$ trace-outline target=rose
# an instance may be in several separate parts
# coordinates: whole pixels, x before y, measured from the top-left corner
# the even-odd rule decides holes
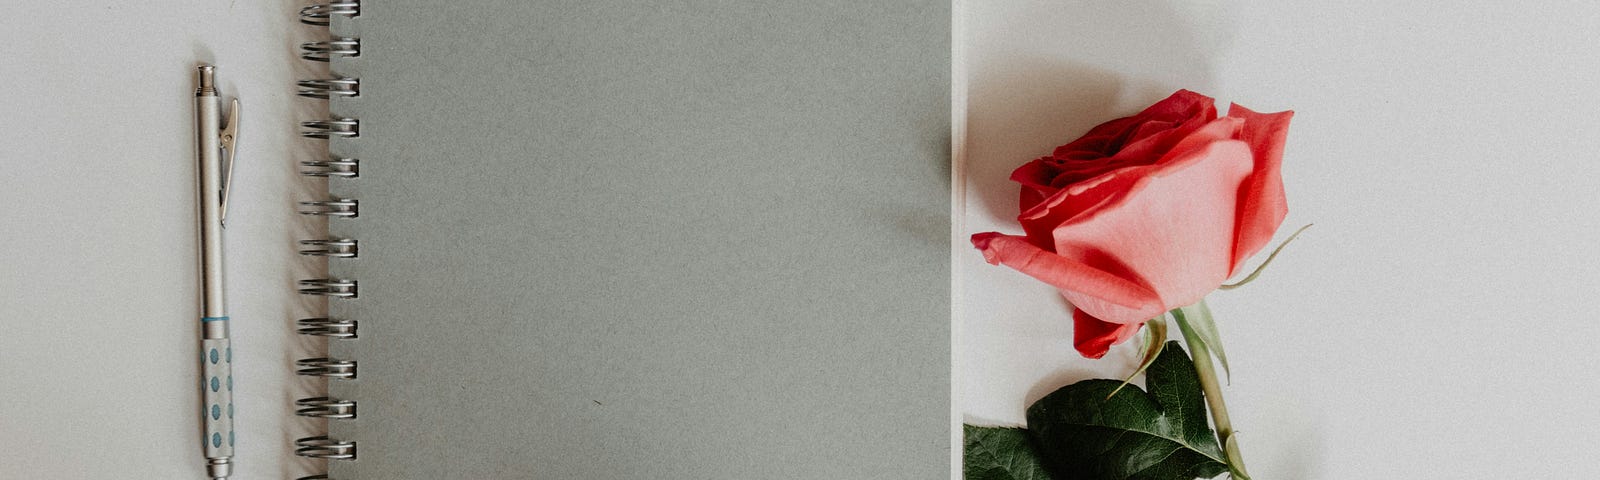
[[[1022,185],[1019,220],[1026,235],[1016,236],[991,232],[972,235],[972,241],[990,264],[1003,264],[1056,287],[1074,307],[1074,345],[1084,357],[1099,358],[1113,345],[1131,337],[1143,323],[1167,310],[1196,303],[1240,270],[1244,262],[1268,243],[1287,212],[1280,173],[1281,153],[1292,112],[1261,114],[1233,104],[1227,116],[1219,118],[1212,98],[1182,89],[1136,115],[1109,121],[1091,129],[1085,136],[1015,170],[1010,178]]]

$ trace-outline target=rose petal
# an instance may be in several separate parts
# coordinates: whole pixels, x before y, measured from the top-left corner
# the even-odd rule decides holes
[[[1151,164],[1173,144],[1197,128],[1217,118],[1213,99],[1188,90],[1180,90],[1135,115],[1111,120],[1098,125],[1076,140],[1056,148],[1051,155],[1025,164],[1014,171],[1010,178],[1022,185],[1019,201],[1019,211],[1027,211],[1066,186],[1091,179],[1107,172],[1126,167]]]
[[[1080,309],[1074,311],[1074,346],[1083,357],[1094,359],[1102,358],[1109,350],[1111,346],[1125,341],[1133,336],[1144,323],[1143,322],[1122,324],[1105,322]]]
[[[1086,211],[1105,202],[1113,196],[1124,194],[1130,189],[1133,183],[1150,174],[1151,167],[1140,165],[1111,170],[1093,178],[1068,185],[1037,201],[1030,202],[1034,205],[1017,216],[1030,242],[1044,250],[1054,251],[1054,229]],[[1148,160],[1147,163],[1170,163],[1177,154],[1194,150],[1208,143],[1236,138],[1243,122],[1235,118],[1220,118],[1196,127],[1185,127],[1186,136],[1172,139],[1165,147],[1163,158]],[[1014,180],[1020,173],[1058,175],[1062,169],[1047,159],[1040,159],[1016,170],[1013,175]],[[1024,204],[1033,198],[1025,187],[1023,194]]]
[[[1059,158],[1068,158],[1072,152],[1090,150],[1109,153],[1105,148],[1112,147],[1119,151],[1136,133],[1138,128],[1147,121],[1156,120],[1177,123],[1199,116],[1203,116],[1206,109],[1210,110],[1208,121],[1216,117],[1213,98],[1188,90],[1178,90],[1168,97],[1152,105],[1135,115],[1105,122],[1093,128],[1081,138],[1056,149],[1052,156]]]
[[[1079,298],[1091,298],[1101,303],[1120,306],[1129,309],[1161,311],[1162,307],[1155,293],[1142,286],[1106,272],[1038,248],[1021,237],[1006,235],[995,232],[974,234],[971,239],[975,247],[981,250],[986,260],[991,264],[1007,266],[1053,286],[1064,292],[1072,291]]]
[[[1021,188],[1019,199],[1019,211],[1026,211],[1036,205],[1044,199],[1060,189],[1050,186],[1050,179],[1056,175],[1058,170],[1052,163],[1051,158],[1045,157],[1027,163],[1019,167],[1012,172],[1010,179],[1020,184]]]
[[[1140,166],[1111,171],[1089,180],[1080,182],[1058,191],[1053,195],[1036,204],[1032,209],[1024,210],[1017,218],[1030,242],[1043,249],[1054,251],[1054,229],[1085,211],[1105,202],[1112,197],[1127,192],[1136,181],[1145,176],[1154,167]]]
[[[1146,165],[1156,163],[1165,155],[1175,149],[1175,145],[1217,120],[1217,111],[1211,103],[1196,104],[1195,111],[1188,113],[1188,118],[1166,130],[1128,143],[1113,158],[1125,163],[1136,165]]]
[[[1220,141],[1238,139],[1244,121],[1237,118],[1226,117],[1214,119],[1174,143],[1157,163],[1163,165],[1172,163],[1210,145]]]
[[[1238,137],[1250,146],[1254,159],[1254,172],[1239,191],[1241,201],[1238,212],[1236,240],[1230,277],[1241,269],[1246,261],[1268,244],[1287,213],[1287,205],[1281,175],[1282,152],[1293,111],[1266,114],[1258,113],[1233,103],[1227,116],[1245,120]]]
[[[1020,184],[1019,211],[1024,212],[1036,207],[1040,202],[1070,185],[1086,181],[1110,171],[1136,164],[1125,160],[1120,157],[1106,157],[1098,153],[1091,154],[1084,151],[1083,155],[1093,155],[1093,159],[1066,159],[1051,157],[1043,157],[1027,163],[1019,167],[1012,172],[1010,179]],[[1146,164],[1154,162],[1150,160],[1137,164]]]
[[[1252,160],[1249,148],[1243,141],[1211,139],[1219,132],[1237,127],[1237,120],[1221,119],[1196,134],[1204,139],[1198,147],[1186,139],[1177,150],[1150,175],[1134,183],[1128,191],[1054,229],[1055,251],[1066,259],[1149,288],[1159,296],[1163,307],[1170,308],[1195,303],[1223,282],[1231,271],[1239,187],[1251,172]],[[1111,303],[1102,298],[1063,289],[1063,293],[1074,306],[1105,322],[1124,324],[1143,322],[1161,311]]]
[[[1067,144],[1058,147],[1052,152],[1052,157],[1065,159],[1071,157],[1076,153],[1092,152],[1100,156],[1106,156],[1108,151],[1113,152],[1121,147],[1123,143],[1143,121],[1135,116],[1119,118],[1105,122],[1096,126],[1079,138]]]
[[[1157,118],[1176,119],[1188,118],[1199,109],[1214,105],[1214,98],[1186,89],[1180,89],[1168,97],[1143,110],[1138,116]]]

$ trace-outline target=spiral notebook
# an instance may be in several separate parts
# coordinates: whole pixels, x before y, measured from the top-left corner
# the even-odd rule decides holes
[[[301,82],[303,96],[327,99],[328,117],[304,122],[305,135],[328,139],[329,157],[304,161],[307,175],[328,177],[328,197],[304,201],[305,214],[328,216],[329,237],[301,242],[305,254],[330,257],[327,277],[301,281],[304,294],[330,296],[328,317],[300,320],[300,333],[328,337],[328,355],[298,362],[306,381],[327,381],[328,396],[299,400],[299,415],[327,418],[327,431],[298,434],[297,454],[326,460],[331,479],[929,479],[950,477],[950,3],[943,1],[633,1],[446,2],[368,0],[311,6],[301,13],[305,22],[328,26],[329,40],[303,46],[304,58],[329,62],[334,77]]]

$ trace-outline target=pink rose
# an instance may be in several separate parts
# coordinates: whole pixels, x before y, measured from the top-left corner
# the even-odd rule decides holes
[[[1075,308],[1075,346],[1084,357],[1099,358],[1113,345],[1131,337],[1143,323],[1167,310],[1196,303],[1240,270],[1245,261],[1268,243],[1287,212],[1280,171],[1282,150],[1292,112],[1261,114],[1233,104],[1227,116],[1219,118],[1212,98],[1182,89],[1136,115],[1103,123],[1082,137],[1016,169],[1010,178],[1022,185],[1020,222],[1026,235],[1018,236],[989,232],[971,236],[990,264],[1003,264],[1056,287]]]

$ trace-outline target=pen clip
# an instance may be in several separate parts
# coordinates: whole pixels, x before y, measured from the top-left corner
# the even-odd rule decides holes
[[[226,223],[229,194],[234,168],[234,160],[236,152],[240,106],[238,99],[234,98],[230,103],[229,112],[219,133],[219,139],[220,147],[226,151],[226,155],[220,195],[220,216],[221,222]]]

